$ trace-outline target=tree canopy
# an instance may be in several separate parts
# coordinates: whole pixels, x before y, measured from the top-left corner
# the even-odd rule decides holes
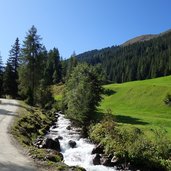
[[[63,99],[66,111],[68,117],[80,123],[86,123],[90,121],[94,112],[95,112],[97,107],[102,99],[101,95],[103,91],[103,89],[95,68],[92,67],[87,64],[80,64],[75,67],[70,76],[66,84],[66,88],[64,94]]]

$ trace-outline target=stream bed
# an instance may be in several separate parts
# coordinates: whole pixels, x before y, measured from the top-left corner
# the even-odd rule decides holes
[[[81,138],[80,133],[81,130],[79,128],[75,128],[71,127],[71,122],[70,120],[65,118],[63,114],[59,113],[57,113],[58,118],[56,124],[56,125],[51,127],[48,136],[50,136],[53,138],[58,138],[60,143],[61,151],[61,152],[63,155],[64,159],[64,163],[70,166],[80,166],[84,168],[88,171],[116,171],[114,168],[108,167],[101,165],[93,165],[93,162],[92,162],[95,155],[90,154],[95,146],[95,145],[89,142],[89,140],[85,138]],[[76,142],[76,146],[73,148],[72,149],[68,142],[71,140],[75,142]]]

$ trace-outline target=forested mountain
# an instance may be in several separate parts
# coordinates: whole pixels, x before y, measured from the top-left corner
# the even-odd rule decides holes
[[[107,74],[107,79],[114,82],[119,82],[117,83],[135,80],[140,80],[158,77],[162,76],[171,75],[171,31],[169,31],[150,37],[147,36],[143,41],[136,41],[132,44],[126,46],[120,45],[122,46],[114,46],[106,48],[99,50],[95,50],[83,53],[76,56],[77,60],[83,62],[87,62],[92,65],[101,64],[102,68]]]

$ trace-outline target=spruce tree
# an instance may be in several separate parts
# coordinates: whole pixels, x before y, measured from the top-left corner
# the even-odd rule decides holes
[[[43,69],[45,61],[46,60],[44,56],[44,49],[41,43],[40,44],[41,39],[39,35],[37,33],[37,28],[36,30],[35,26],[32,26],[30,30],[28,32],[23,43],[23,46],[21,50],[20,64],[19,71],[19,83],[20,95],[24,98],[26,98],[28,103],[31,105],[35,105],[36,103],[36,92],[40,84],[40,80],[42,79],[43,75]]]
[[[14,80],[15,82],[13,69],[11,65],[11,64],[7,62],[3,76],[3,94],[5,95],[9,95],[13,98],[17,97],[16,96],[16,91],[13,89],[15,89],[15,85]]]
[[[58,83],[62,81],[62,66],[61,64],[59,52],[57,48],[53,48],[55,49],[49,51],[47,60],[45,72],[45,76],[46,84],[49,85]]]
[[[18,94],[18,71],[17,71],[19,63],[18,60],[19,62],[20,48],[19,40],[17,37],[13,46],[12,44],[12,47],[10,51],[9,52],[9,57],[7,61],[7,64],[5,70],[4,78],[4,82],[3,86],[5,91],[4,93],[10,95],[14,98],[16,98]],[[13,83],[12,84],[12,85],[9,84]]]

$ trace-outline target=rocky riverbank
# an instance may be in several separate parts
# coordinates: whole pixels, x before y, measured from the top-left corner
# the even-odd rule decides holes
[[[117,159],[110,156],[106,156],[103,151],[102,149],[103,148],[98,145],[97,146],[91,143],[88,139],[84,138],[82,138],[81,133],[81,129],[77,127],[77,128],[72,125],[70,121],[71,120],[66,119],[61,113],[57,113],[55,117],[57,120],[50,128],[49,132],[47,133],[45,137],[38,137],[34,144],[37,148],[45,148],[53,150],[56,150],[62,156],[64,163],[70,166],[78,166],[76,165],[83,167],[88,171],[94,170],[101,171],[113,171],[117,169],[115,163]],[[53,155],[52,155],[51,159],[55,160]]]

